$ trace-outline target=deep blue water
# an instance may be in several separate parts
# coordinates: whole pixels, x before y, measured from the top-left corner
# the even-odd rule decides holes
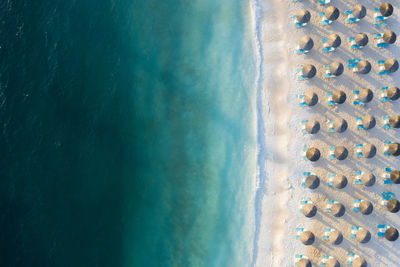
[[[247,266],[251,262],[254,233],[254,193],[256,165],[256,64],[249,1],[199,0],[130,1],[126,0],[46,0],[0,1],[0,190],[0,266]]]

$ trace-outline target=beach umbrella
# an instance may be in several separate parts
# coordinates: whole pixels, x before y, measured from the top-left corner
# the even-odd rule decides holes
[[[367,200],[363,200],[360,204],[359,208],[361,213],[364,215],[368,215],[372,213],[373,209],[373,206],[371,202]]]
[[[371,235],[369,231],[363,228],[359,230],[358,231],[356,235],[356,240],[361,243],[368,243],[370,241],[371,237]]]
[[[339,16],[340,13],[338,9],[334,6],[330,6],[325,9],[325,15],[328,20],[332,21],[336,20]]]
[[[336,245],[339,245],[343,240],[343,236],[340,231],[335,230],[331,232],[330,231],[329,238],[329,243]]]
[[[400,128],[400,116],[398,115],[392,115],[389,119],[389,125],[393,128]]]
[[[362,174],[361,179],[363,185],[369,187],[374,185],[376,180],[375,175],[370,172],[366,172]]]
[[[343,160],[347,158],[348,154],[348,150],[343,146],[339,146],[335,148],[334,154],[336,158],[336,159],[341,160]]]
[[[307,188],[312,189],[316,189],[320,184],[320,180],[318,176],[314,175],[310,175],[306,177],[305,182]]]
[[[297,13],[296,18],[299,23],[308,23],[310,21],[311,15],[309,11],[304,9],[302,10],[301,10]]]
[[[332,62],[329,66],[330,66],[329,69],[332,74],[336,76],[340,76],[343,73],[344,69],[343,64],[337,61]]]
[[[335,34],[332,34],[328,36],[328,38],[327,43],[329,47],[337,48],[338,47],[341,45],[341,39],[339,35]]]
[[[362,118],[362,124],[365,128],[366,129],[368,130],[374,128],[376,124],[376,122],[375,118],[371,115],[367,115]]]
[[[335,176],[333,180],[333,184],[335,188],[340,189],[344,189],[342,188],[346,187],[347,183],[348,183],[347,179],[344,175],[340,174],[339,174]]]
[[[390,100],[394,101],[400,98],[400,91],[398,87],[389,87],[387,91],[387,96]]]
[[[333,127],[336,132],[341,133],[345,131],[346,131],[346,130],[348,126],[347,122],[345,122],[347,121],[341,118],[336,118],[338,119],[335,119],[333,123]]]
[[[346,98],[346,94],[341,90],[339,90],[335,91],[332,95],[332,100],[337,104],[341,104],[345,102]]]
[[[312,267],[311,261],[307,259],[304,258],[300,259],[297,263],[297,267]]]
[[[399,233],[397,229],[393,227],[388,227],[390,228],[386,229],[385,234],[385,238],[389,241],[394,241],[398,239],[399,235]]]
[[[305,128],[308,133],[313,134],[317,134],[320,129],[320,123],[318,121],[314,120],[310,120],[305,124]]]
[[[300,49],[306,50],[310,50],[312,49],[314,44],[313,39],[309,36],[305,36],[301,38],[299,43]]]
[[[383,37],[382,37],[384,42],[389,44],[393,44],[396,40],[397,36],[396,35],[393,31],[389,30],[386,30],[383,35]]]
[[[351,266],[354,267],[367,267],[367,262],[365,261],[366,260],[360,257],[358,257],[354,259]]]
[[[376,154],[376,147],[372,144],[367,144],[362,147],[362,152],[364,156],[364,157],[369,158],[371,158],[375,156]]]
[[[368,36],[364,33],[358,33],[360,34],[356,34],[355,39],[355,43],[360,46],[364,46],[368,44]]]
[[[373,98],[373,94],[372,90],[368,89],[369,88],[364,88],[359,91],[359,95],[358,95],[360,100],[365,103],[366,103],[370,102]]]
[[[393,170],[392,172],[391,170],[390,177],[391,181],[395,184],[400,184],[400,171],[398,170]]]
[[[300,241],[305,245],[312,245],[314,243],[315,239],[315,238],[314,234],[310,231],[304,231],[301,235],[300,237]]]
[[[399,66],[399,64],[397,60],[393,58],[390,58],[386,60],[384,64],[385,70],[390,72],[392,73],[398,70]]]
[[[326,263],[325,267],[340,267],[340,265],[339,261],[333,258],[329,259]]]
[[[345,208],[343,204],[339,203],[335,203],[333,204],[332,204],[331,208],[331,212],[334,217],[341,217],[343,216],[345,212]]]
[[[306,152],[306,155],[307,159],[313,162],[317,161],[318,159],[319,161],[320,155],[321,155],[319,150],[317,148],[313,147],[309,148]]]
[[[316,206],[310,203],[303,205],[302,211],[303,215],[309,218],[314,217],[316,215],[317,211],[317,210]]]
[[[352,11],[352,15],[356,18],[361,19],[365,17],[366,15],[366,8],[362,5],[360,4],[358,4],[354,6]]]
[[[358,70],[358,72],[362,74],[366,74],[370,72],[371,68],[371,63],[370,65],[369,61],[365,60],[361,60],[358,64],[357,66]]]
[[[396,199],[391,199],[387,202],[386,206],[389,212],[393,213],[397,213],[400,209],[400,202]]]
[[[393,6],[389,3],[385,3],[380,6],[380,12],[382,16],[388,17],[392,15],[393,13]]]
[[[304,99],[305,103],[309,106],[313,106],[317,104],[318,102],[318,96],[315,92],[309,91],[305,94]]]
[[[302,72],[303,76],[308,77],[306,78],[311,78],[315,76],[316,74],[316,69],[314,65],[310,64],[305,64],[302,69]]]
[[[388,152],[392,155],[395,156],[399,156],[400,154],[400,147],[399,143],[391,143],[389,146]]]

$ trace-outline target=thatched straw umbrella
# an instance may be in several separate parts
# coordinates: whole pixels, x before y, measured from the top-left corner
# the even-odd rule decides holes
[[[367,267],[367,263],[366,260],[360,257],[358,257],[354,259],[352,263],[352,267]]]
[[[371,158],[375,156],[376,154],[376,147],[372,144],[367,144],[362,147],[362,152],[365,158]]]
[[[304,258],[300,259],[297,263],[297,267],[312,267],[311,261],[307,259]]]
[[[336,20],[339,16],[340,14],[339,10],[335,7],[334,6],[330,6],[325,9],[325,15],[328,20],[332,21]]]
[[[337,61],[332,62],[329,66],[329,69],[332,74],[336,76],[340,76],[343,72],[344,71],[344,67],[343,64]]]
[[[305,245],[312,245],[314,243],[315,239],[315,238],[314,234],[310,231],[304,231],[301,235],[300,237],[300,241]]]
[[[361,213],[364,215],[368,215],[372,213],[373,209],[373,206],[371,202],[367,200],[363,200],[360,204],[359,208]]]
[[[371,68],[371,63],[370,65],[369,61],[365,60],[361,60],[358,64],[357,66],[358,70],[358,72],[362,74],[366,74],[370,72]]]
[[[336,158],[336,159],[341,160],[343,160],[347,158],[348,154],[348,150],[343,146],[337,146],[335,149],[334,154]]]
[[[299,42],[300,49],[307,50],[307,51],[312,49],[314,45],[313,39],[309,36],[305,36],[301,38]]]
[[[385,238],[389,241],[396,241],[398,239],[399,235],[399,233],[397,229],[393,227],[388,227],[390,228],[386,229],[385,234]]]
[[[314,217],[316,215],[317,211],[317,210],[316,206],[310,203],[303,205],[302,211],[303,215],[309,218]]]
[[[390,30],[386,30],[383,35],[382,38],[385,43],[392,44],[396,41],[397,37],[395,33],[394,32]]]
[[[389,125],[393,128],[400,128],[400,116],[398,115],[392,115],[389,119]]]
[[[367,115],[362,118],[362,124],[364,128],[368,130],[374,128],[376,124],[376,119],[371,115]]]
[[[326,263],[325,267],[340,267],[340,265],[339,261],[333,258],[329,259]]]
[[[297,13],[296,18],[299,23],[308,23],[310,21],[311,15],[309,11],[307,10],[301,10]]]
[[[400,202],[396,199],[391,199],[387,202],[386,206],[389,212],[393,213],[397,213],[400,209]]]
[[[341,45],[341,39],[339,35],[335,34],[332,34],[328,36],[328,38],[327,43],[329,47],[337,48],[338,47]]]
[[[339,174],[335,176],[333,180],[333,186],[338,189],[342,189],[346,186],[348,182],[347,178],[343,175],[341,174]]]
[[[321,155],[319,150],[317,148],[313,147],[309,148],[306,152],[306,155],[307,159],[313,162],[317,161],[318,159],[319,161],[320,155]]]
[[[359,90],[359,96],[358,94],[360,101],[361,101],[365,103],[366,103],[370,102],[373,98],[373,93],[371,89],[366,88]]]
[[[396,184],[400,184],[400,171],[398,170],[392,170],[390,174],[390,178],[393,183]]]
[[[390,100],[394,101],[400,98],[400,91],[398,87],[389,87],[387,91],[387,96]]]
[[[368,44],[368,36],[364,33],[358,33],[357,35],[356,33],[355,39],[355,43],[360,46],[364,46]]]
[[[331,232],[330,231],[329,238],[329,243],[333,244],[334,245],[339,245],[343,240],[343,236],[340,231],[335,230]]]
[[[316,74],[316,69],[314,65],[310,64],[305,64],[302,69],[302,75],[308,78],[311,78],[315,76]]]
[[[352,14],[355,18],[360,19],[364,18],[366,15],[366,9],[363,5],[359,4],[358,4],[353,7]]]
[[[345,102],[346,98],[346,94],[341,90],[339,90],[335,91],[332,95],[332,100],[337,104],[341,104]]]
[[[318,176],[314,175],[310,175],[306,177],[305,182],[307,188],[312,189],[316,189],[320,184],[320,180]]]
[[[393,13],[393,6],[389,3],[385,3],[381,5],[379,9],[382,16],[387,17],[391,16]]]
[[[358,231],[356,235],[356,240],[361,243],[368,243],[370,241],[371,237],[371,235],[369,231],[363,228],[359,230]]]
[[[310,134],[314,134],[318,133],[318,132],[320,129],[320,123],[318,121],[314,120],[309,120],[305,125],[305,130]]]
[[[389,146],[388,152],[393,156],[397,156],[396,157],[400,155],[400,144],[398,143],[391,143]]]
[[[309,106],[313,106],[317,104],[318,102],[318,96],[315,92],[311,91],[309,91],[305,94],[304,98],[304,102]]]
[[[398,70],[399,66],[399,64],[397,60],[393,58],[388,58],[390,59],[385,60],[384,66],[385,70],[390,72],[391,73],[392,73]]]
[[[335,131],[336,132],[341,133],[345,131],[346,131],[346,130],[348,126],[347,122],[345,122],[347,121],[341,118],[336,118],[338,119],[335,119],[333,123],[333,127]]]
[[[339,203],[334,203],[331,208],[331,212],[334,217],[342,217],[345,213],[345,208],[343,204]]]
[[[369,187],[374,185],[376,180],[375,175],[370,172],[366,172],[362,174],[361,179],[362,183],[364,186]]]

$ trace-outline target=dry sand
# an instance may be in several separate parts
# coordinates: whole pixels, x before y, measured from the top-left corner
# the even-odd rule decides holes
[[[325,27],[319,25],[318,12],[322,11],[323,7],[310,0],[305,0],[295,3],[288,0],[269,0],[261,3],[263,14],[262,31],[264,66],[263,71],[264,102],[266,118],[267,159],[268,179],[267,191],[263,201],[263,209],[257,266],[294,266],[295,254],[304,254],[312,260],[313,266],[319,266],[323,254],[331,255],[338,259],[342,266],[346,266],[348,252],[356,253],[365,258],[371,267],[400,266],[400,239],[394,242],[390,242],[377,236],[377,224],[386,224],[400,229],[400,214],[391,214],[380,204],[382,191],[390,191],[400,197],[399,185],[384,185],[381,177],[385,167],[400,168],[399,159],[383,156],[383,140],[399,141],[399,130],[384,130],[382,116],[400,113],[400,100],[390,103],[379,102],[380,88],[387,86],[400,86],[400,70],[391,75],[379,76],[377,61],[392,57],[400,59],[399,40],[388,48],[376,48],[373,37],[377,33],[382,33],[388,28],[400,35],[399,19],[400,9],[400,1],[392,1],[395,11],[388,21],[389,26],[377,29],[373,24],[373,9],[382,3],[374,1],[355,1],[333,0],[331,4],[339,8],[341,14],[338,20]],[[372,65],[372,71],[366,75],[352,74],[347,67],[347,60],[353,58],[361,58],[369,60]],[[353,185],[353,170],[372,171],[378,180],[373,187]],[[361,2],[367,9],[367,16],[357,24],[346,24],[345,11]],[[321,53],[321,39],[332,33],[340,34],[342,41],[341,46],[334,53]],[[352,104],[352,90],[370,88],[374,94],[373,100],[365,106],[356,106]],[[343,75],[333,79],[323,78],[323,66],[335,60],[342,62],[346,68]],[[316,76],[308,81],[299,82],[296,78],[296,68],[305,63],[313,63],[318,71]],[[358,159],[354,152],[354,144],[371,143],[377,147],[377,155],[370,159]],[[343,233],[345,240],[338,246],[334,246],[322,241],[323,228],[335,228]],[[304,227],[315,232],[316,242],[307,248],[295,239],[296,227]],[[360,226],[369,230],[373,236],[368,244],[360,244],[349,236],[351,226]],[[326,199],[336,200],[345,205],[347,211],[343,217],[337,218],[324,212]],[[377,123],[375,128],[368,131],[360,131],[355,129],[355,117],[368,114],[375,116]],[[342,89],[348,95],[345,104],[333,108],[326,105],[326,93]],[[296,29],[291,18],[299,9],[308,9],[312,14],[311,23],[304,28]],[[316,106],[309,108],[300,107],[298,96],[309,89],[313,90],[319,95],[319,102]],[[345,189],[334,189],[327,186],[328,173],[341,173],[347,176],[349,183]],[[353,199],[365,199],[371,201],[374,206],[373,214],[366,216],[352,211]],[[305,35],[310,35],[314,41],[314,47],[308,55],[296,55],[295,50],[296,42]],[[345,145],[349,151],[349,158],[340,162],[328,159],[329,147],[333,145]],[[348,38],[360,32],[368,33],[369,41],[367,46],[357,51],[350,49]],[[338,117],[346,119],[349,127],[345,133],[327,133],[327,121]],[[313,191],[301,187],[305,171],[315,172],[321,179],[321,186]],[[305,119],[317,119],[321,124],[321,131],[313,136],[301,133],[301,121]],[[321,159],[315,163],[306,162],[302,157],[302,151],[305,146],[316,146],[322,151]],[[301,200],[312,200],[318,208],[318,214],[313,218],[307,218],[298,211]]]

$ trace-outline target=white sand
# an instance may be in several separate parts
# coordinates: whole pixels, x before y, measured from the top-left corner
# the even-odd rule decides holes
[[[400,100],[392,103],[379,103],[380,88],[386,86],[400,86],[400,70],[389,76],[379,76],[377,61],[391,57],[400,59],[399,40],[388,48],[377,49],[373,39],[374,34],[390,28],[400,36],[399,25],[400,6],[399,1],[391,1],[395,9],[394,14],[388,19],[389,27],[377,28],[373,25],[373,8],[379,6],[381,2],[371,1],[358,1],[332,0],[331,4],[339,8],[341,14],[338,21],[326,27],[320,27],[318,13],[324,9],[310,0],[294,3],[288,0],[267,0],[260,3],[264,15],[262,23],[263,56],[264,62],[263,71],[264,103],[266,119],[267,167],[268,182],[263,204],[258,256],[256,266],[294,266],[295,254],[304,254],[312,260],[313,266],[319,266],[323,254],[334,256],[345,266],[347,252],[355,253],[365,258],[370,266],[400,266],[400,239],[394,242],[390,242],[377,236],[377,224],[385,224],[393,226],[400,230],[400,214],[391,214],[380,204],[382,191],[390,191],[396,193],[396,198],[400,198],[399,185],[384,185],[381,176],[385,167],[400,168],[399,159],[383,156],[383,140],[399,141],[400,130],[383,130],[383,115],[400,114]],[[369,188],[353,185],[353,170],[368,170],[374,173],[377,179],[376,184]],[[367,17],[357,24],[345,24],[345,10],[351,9],[356,3],[362,3],[367,9]],[[372,71],[366,75],[352,74],[347,67],[347,61],[351,58],[361,58],[369,60],[372,65]],[[321,39],[332,33],[338,33],[342,39],[342,44],[337,51],[329,54],[321,52]],[[334,79],[322,78],[322,66],[335,60],[342,62],[346,68],[344,74]],[[370,88],[374,93],[374,99],[364,107],[352,105],[353,89]],[[318,75],[309,81],[301,82],[296,80],[296,68],[303,63],[312,63],[317,67]],[[378,148],[377,155],[371,159],[359,159],[355,157],[353,144],[372,143]],[[350,226],[361,226],[371,231],[372,239],[368,244],[360,244],[349,238]],[[336,228],[344,234],[344,241],[338,246],[333,246],[322,241],[323,228]],[[368,132],[356,130],[354,117],[370,114],[377,118],[377,126]],[[313,246],[305,247],[300,241],[295,239],[295,227],[305,227],[313,231],[317,239]],[[345,91],[347,95],[346,103],[336,108],[327,107],[325,94],[337,89]],[[344,204],[346,208],[346,214],[338,219],[323,211],[326,199],[332,199]],[[370,200],[374,206],[374,212],[367,217],[352,211],[352,201],[357,198]],[[345,189],[340,190],[331,188],[326,185],[328,173],[341,173],[347,176],[349,183]],[[308,55],[296,55],[295,44],[303,35],[311,35],[314,41],[314,49]],[[330,146],[344,144],[350,152],[347,160],[340,162],[329,160],[327,156]],[[296,29],[291,18],[299,9],[308,9],[312,15],[311,23],[303,29]],[[319,96],[319,103],[311,108],[299,107],[298,95],[308,90],[313,89]],[[350,126],[344,134],[328,133],[326,119],[345,118]],[[359,32],[368,33],[369,41],[368,46],[358,51],[351,51],[348,38]],[[313,191],[301,187],[304,171],[315,172],[321,179],[321,186]],[[306,135],[301,132],[301,119],[317,119],[321,124],[321,131],[315,136]],[[302,159],[302,150],[305,145],[316,146],[322,151],[322,158],[313,164]],[[318,206],[318,215],[310,219],[303,216],[299,211],[300,200],[311,200]]]

